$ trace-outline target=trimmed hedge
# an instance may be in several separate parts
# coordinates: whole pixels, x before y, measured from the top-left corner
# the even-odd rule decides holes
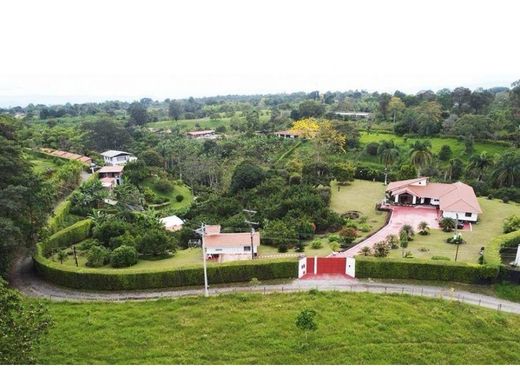
[[[484,264],[499,266],[502,262],[500,253],[502,248],[508,246],[515,246],[520,244],[520,231],[516,231],[501,235],[495,238],[485,247],[483,255]]]
[[[47,256],[57,249],[66,247],[79,242],[89,237],[92,226],[92,222],[89,218],[78,222],[66,228],[55,233],[43,242],[37,245],[41,248],[43,254]]]
[[[356,277],[361,278],[404,279],[430,280],[453,281],[467,283],[491,283],[497,280],[499,271],[499,267],[495,266],[439,261],[423,261],[399,259],[383,259],[370,257],[356,256]]]
[[[50,234],[56,233],[57,231],[61,229],[64,225],[65,220],[70,211],[71,206],[71,202],[69,197],[63,201],[55,208],[51,217],[49,217],[47,225]]]
[[[202,286],[204,281],[203,268],[199,267],[183,268],[160,271],[134,271],[130,268],[123,271],[119,270],[109,270],[77,268],[73,266],[64,266],[45,258],[39,244],[35,257],[35,267],[38,273],[45,279],[56,284],[68,287],[89,290],[133,290],[166,288],[190,286]],[[280,260],[263,260],[231,263],[218,265],[212,264],[208,265],[208,279],[210,284],[217,284],[237,282],[247,282],[254,278],[261,280],[268,280],[286,278],[297,278],[298,262],[293,260],[282,259]]]

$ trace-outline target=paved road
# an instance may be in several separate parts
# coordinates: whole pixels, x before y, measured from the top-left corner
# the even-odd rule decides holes
[[[516,303],[481,294],[441,287],[373,282],[362,280],[332,277],[328,279],[304,280],[296,280],[282,284],[273,284],[250,287],[239,286],[235,287],[217,287],[210,286],[210,295],[240,292],[255,292],[265,294],[279,292],[288,293],[316,289],[323,291],[360,292],[404,294],[453,300],[501,311],[520,314],[520,303]],[[151,300],[162,298],[178,298],[188,296],[203,296],[203,288],[135,291],[107,292],[74,290],[56,286],[42,280],[35,275],[32,269],[32,260],[27,256],[15,263],[10,276],[11,285],[28,296],[49,299],[56,301],[102,301]]]

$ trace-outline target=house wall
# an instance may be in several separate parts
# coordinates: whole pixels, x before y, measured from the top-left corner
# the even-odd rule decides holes
[[[251,258],[251,251],[244,251],[244,246],[240,247],[229,247],[225,248],[211,247],[206,247],[206,254],[215,256],[220,255],[220,261],[248,260]],[[256,256],[258,253],[258,246],[254,246],[254,252]]]
[[[467,213],[463,212],[446,212],[444,210],[442,214],[443,218],[451,218],[456,220],[472,222],[476,222],[478,218],[478,214],[474,213],[471,213],[471,216],[466,216],[465,214]]]

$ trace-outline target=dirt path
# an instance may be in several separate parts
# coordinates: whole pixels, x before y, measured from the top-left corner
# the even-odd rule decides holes
[[[222,287],[210,285],[210,295],[213,296],[221,294],[243,292],[252,292],[265,294],[272,293],[287,293],[305,291],[316,289],[323,291],[360,292],[366,292],[380,294],[403,294],[453,300],[501,311],[520,314],[520,304],[486,295],[442,287],[374,282],[362,280],[332,277],[327,279],[305,280],[296,280],[281,284],[268,284],[255,287],[239,286],[231,286]],[[56,301],[110,301],[114,302],[132,300],[154,300],[162,298],[167,298],[171,299],[189,296],[203,296],[203,289],[196,287],[181,289],[134,291],[86,291],[69,289],[57,286],[42,280],[33,271],[31,257],[26,257],[17,261],[11,270],[10,277],[11,286],[19,290],[29,297],[44,298]]]

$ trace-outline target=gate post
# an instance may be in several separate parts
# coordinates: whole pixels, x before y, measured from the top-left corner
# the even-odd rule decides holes
[[[318,264],[317,256],[314,256],[314,273],[316,276],[317,272],[317,268]]]
[[[355,278],[355,258],[351,257],[347,257],[346,260],[346,268],[345,273],[353,278]]]

